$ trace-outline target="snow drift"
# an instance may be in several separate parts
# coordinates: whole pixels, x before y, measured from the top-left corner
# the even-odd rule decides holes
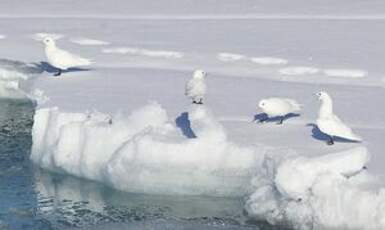
[[[28,97],[27,92],[29,91],[26,83],[29,78],[33,77],[37,74],[42,72],[42,69],[37,66],[37,65],[16,61],[5,59],[0,59],[0,97],[5,98],[24,98]]]
[[[56,108],[41,109],[36,112],[33,130],[33,144],[31,157],[34,162],[45,168],[103,182],[124,191],[158,194],[177,194],[231,196],[240,196],[250,192],[250,181],[262,161],[265,147],[242,147],[228,141],[225,130],[205,106],[192,106],[189,113],[191,127],[197,138],[187,138],[174,124],[169,122],[166,111],[157,103],[152,103],[135,111],[127,118],[120,115],[112,117],[96,112],[88,113],[65,113]]]
[[[298,157],[290,157],[285,160],[274,161],[270,159],[269,163],[265,163],[259,175],[252,180],[256,190],[248,199],[245,207],[248,213],[257,219],[267,220],[273,224],[290,224],[297,229],[385,229],[385,190],[376,185],[377,180],[367,172],[365,166],[369,160],[369,155],[365,147],[358,147],[345,151],[312,158]]]
[[[256,145],[240,146],[230,141],[223,126],[218,122],[207,107],[196,105],[191,107],[188,113],[188,120],[183,123],[195,135],[187,135],[169,120],[167,113],[160,105],[154,102],[134,111],[127,117],[120,115],[111,116],[97,112],[77,113],[62,112],[57,108],[40,109],[36,112],[33,134],[32,160],[44,168],[101,182],[120,190],[139,193],[226,196],[248,196],[245,206],[246,211],[252,218],[266,220],[272,224],[288,224],[299,229],[336,228],[380,229],[385,227],[385,191],[378,188],[376,179],[369,175],[365,167],[371,157],[365,147],[358,147],[344,151],[311,158],[300,156],[288,149],[279,149]]]

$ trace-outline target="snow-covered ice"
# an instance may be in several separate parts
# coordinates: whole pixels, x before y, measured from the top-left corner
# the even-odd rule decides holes
[[[102,49],[103,54],[104,53],[111,54],[126,54],[144,56],[155,57],[174,58],[181,58],[183,57],[183,53],[175,51],[161,50],[152,50],[144,49],[129,47],[117,47],[115,48],[106,48]]]
[[[4,59],[0,59],[0,96],[4,98],[26,98],[26,93],[19,87],[21,83],[25,83],[29,78],[32,78],[43,71],[38,67],[33,65],[29,65],[25,63]]]
[[[233,53],[222,52],[217,55],[218,60],[225,62],[231,62],[238,61],[242,60],[246,58],[245,56],[241,54],[237,54]]]
[[[280,0],[257,3],[251,0],[236,4],[228,0],[207,2],[186,0],[134,1],[127,7],[116,7],[128,3],[119,0],[114,4],[106,4],[102,1],[68,3],[64,1],[35,0],[33,4],[25,2],[26,7],[16,7],[9,1],[0,1],[0,26],[9,39],[0,40],[0,48],[3,58],[20,61],[0,62],[1,75],[0,96],[30,97],[37,102],[33,134],[33,151],[31,158],[40,167],[93,180],[121,190],[143,193],[224,196],[246,196],[245,207],[250,218],[302,228],[322,229],[327,228],[384,229],[383,166],[383,137],[385,133],[385,110],[380,107],[385,97],[383,55],[385,51],[384,47],[383,1],[353,2],[345,0],[334,2],[312,2],[301,0],[290,2]],[[342,143],[332,146],[324,145],[325,138],[316,127],[318,105],[313,95],[322,88],[329,92],[336,101],[335,111],[355,131],[365,139],[364,143]],[[30,38],[32,33],[38,41],[48,36],[57,39],[65,35],[68,39],[60,39],[60,46],[67,50],[78,50],[84,56],[97,60],[92,69],[85,71],[74,70],[59,78],[51,77],[53,72],[42,63],[45,59],[41,45]],[[274,94],[297,99],[304,105],[300,116],[283,127],[253,124],[256,101]],[[206,80],[209,87],[204,106],[191,106],[184,96],[184,86],[192,71],[198,68],[206,69],[211,75]],[[97,38],[109,42],[114,46],[91,46],[88,38]],[[82,46],[70,41],[82,37]],[[64,186],[48,194],[60,194]],[[153,99],[160,103],[147,103]]]
[[[242,54],[232,53],[222,52],[217,55],[217,59],[223,62],[234,62],[244,60],[248,60],[253,63],[261,65],[284,65],[288,63],[288,60],[282,59],[283,58],[269,57],[263,57],[265,56],[259,57],[250,57]]]
[[[33,130],[33,147],[31,157],[34,162],[45,168],[103,182],[125,191],[157,194],[174,194],[236,196],[247,194],[249,190],[249,182],[261,160],[265,151],[263,147],[244,147],[234,144],[228,140],[226,132],[206,106],[192,106],[189,115],[192,130],[197,138],[189,138],[183,135],[178,128],[171,123],[165,110],[158,103],[153,103],[134,111],[127,119],[118,115],[111,118],[113,122],[109,123],[103,114],[65,113],[56,108],[37,111]]]
[[[73,43],[86,46],[102,46],[111,44],[109,42],[95,39],[80,37],[76,37],[74,38],[70,38],[70,41]]]
[[[7,37],[4,35],[0,34],[0,39],[5,39]]]
[[[279,69],[279,73],[285,75],[293,76],[300,75],[309,75],[316,74],[320,71],[318,68],[312,67],[301,66],[297,66],[295,67],[288,67]]]
[[[337,77],[354,78],[361,78],[366,77],[368,73],[364,70],[352,69],[328,69],[324,70],[324,72],[327,76],[333,77]]]
[[[56,40],[57,40],[65,36],[62,34],[55,33],[51,33],[39,32],[40,33],[36,33],[32,35],[32,38],[38,41],[43,41],[45,37],[46,38],[48,37],[53,39]]]
[[[350,149],[343,152],[334,153],[310,159],[304,158],[297,158],[288,160],[284,162],[278,167],[276,176],[274,181],[278,190],[283,196],[297,200],[301,199],[305,199],[312,193],[311,188],[320,175],[329,173],[338,174],[347,178],[359,173],[364,170],[364,166],[369,162],[370,158],[369,154],[366,149],[362,147],[359,147],[354,149]]]
[[[280,58],[270,57],[254,57],[250,58],[250,61],[257,64],[264,65],[284,65],[288,63],[288,60]]]
[[[264,172],[253,180],[256,190],[246,202],[246,210],[257,219],[267,219],[270,223],[281,224],[289,222],[295,229],[383,229],[385,225],[384,221],[385,216],[384,207],[385,198],[383,189],[374,186],[379,183],[378,179],[369,174],[365,168],[370,158],[366,148],[361,147],[351,149],[314,158],[300,157],[292,157],[280,163],[274,160],[266,161],[272,163],[265,163]],[[276,171],[271,166],[278,164]]]

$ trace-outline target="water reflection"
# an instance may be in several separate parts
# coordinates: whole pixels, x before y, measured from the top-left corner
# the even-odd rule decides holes
[[[36,173],[36,188],[39,194],[39,215],[43,216],[51,222],[69,227],[82,227],[90,225],[106,223],[137,222],[160,219],[178,219],[208,224],[219,225],[240,225],[243,221],[242,208],[242,203],[240,199],[217,198],[184,196],[167,196],[136,194],[121,192],[99,184],[69,176],[52,174],[41,170]]]
[[[44,229],[44,222],[35,216],[37,207],[37,200],[34,188],[34,184],[33,167],[29,160],[29,156],[31,144],[31,136],[30,132],[32,124],[33,107],[30,102],[18,100],[2,100],[0,103],[0,201],[0,229]]]

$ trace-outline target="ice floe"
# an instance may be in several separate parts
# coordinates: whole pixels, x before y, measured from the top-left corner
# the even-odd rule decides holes
[[[25,97],[26,91],[20,87],[20,82],[26,82],[29,78],[33,77],[37,74],[43,72],[38,66],[22,62],[5,59],[0,59],[0,96],[8,98],[20,98]]]
[[[218,121],[208,107],[200,105],[191,105],[187,116],[189,127],[195,136],[186,136],[171,120],[164,109],[158,103],[154,102],[133,111],[130,116],[104,114],[96,111],[81,113],[65,113],[56,108],[44,108],[36,111],[33,129],[33,144],[31,158],[34,162],[44,168],[101,182],[120,190],[139,193],[224,196],[248,196],[245,208],[250,217],[260,220],[266,220],[272,224],[288,224],[298,229],[349,228],[382,229],[385,225],[385,191],[377,186],[378,181],[366,171],[366,166],[371,158],[365,147],[358,147],[334,153],[311,157],[300,156],[290,149],[264,146],[256,144],[244,146],[235,143],[230,140],[223,125]]]
[[[385,225],[385,190],[378,186],[379,182],[367,172],[366,167],[370,157],[365,147],[357,147],[340,152],[310,158],[301,156],[281,158],[266,158],[260,173],[252,182],[256,189],[247,201],[245,207],[248,213],[256,219],[265,220],[273,224],[288,224],[297,229],[383,229]]]
[[[33,130],[33,145],[31,157],[34,162],[45,168],[103,182],[124,191],[158,194],[178,194],[226,196],[239,196],[249,193],[250,181],[263,157],[265,148],[261,147],[239,146],[229,141],[223,127],[205,106],[192,106],[189,112],[189,119],[191,123],[191,128],[197,138],[187,138],[175,125],[169,121],[166,111],[157,103],[152,103],[133,112],[128,118],[113,116],[110,121],[107,116],[100,113],[63,113],[57,108],[40,109],[36,112]]]

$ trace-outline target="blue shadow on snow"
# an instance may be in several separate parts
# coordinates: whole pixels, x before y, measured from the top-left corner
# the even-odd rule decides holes
[[[312,131],[312,137],[315,139],[322,141],[329,141],[329,136],[325,134],[321,131],[319,129],[317,125],[313,123],[309,123],[305,125],[312,128],[311,133]],[[334,142],[351,143],[360,143],[360,141],[356,141],[347,139],[340,137],[335,137],[334,135],[333,140]]]
[[[196,136],[192,129],[191,128],[191,124],[188,117],[188,113],[186,112],[182,112],[180,116],[177,117],[175,121],[176,125],[176,126],[180,128],[183,134],[184,135],[188,138],[196,138]]]
[[[259,113],[254,116],[254,120],[252,121],[260,121],[264,120],[266,122],[279,122],[281,119],[281,117],[277,117],[267,118],[267,114],[263,113]],[[287,121],[286,120],[291,118],[298,117],[301,115],[299,114],[294,113],[290,113],[285,116],[284,117],[283,121]]]
[[[51,65],[47,62],[39,62],[41,63],[37,63],[36,66],[40,67],[43,71],[54,74],[58,72],[58,69],[55,67]],[[84,68],[73,67],[66,70],[62,70],[62,73],[75,72],[86,71],[90,71],[90,69]]]

